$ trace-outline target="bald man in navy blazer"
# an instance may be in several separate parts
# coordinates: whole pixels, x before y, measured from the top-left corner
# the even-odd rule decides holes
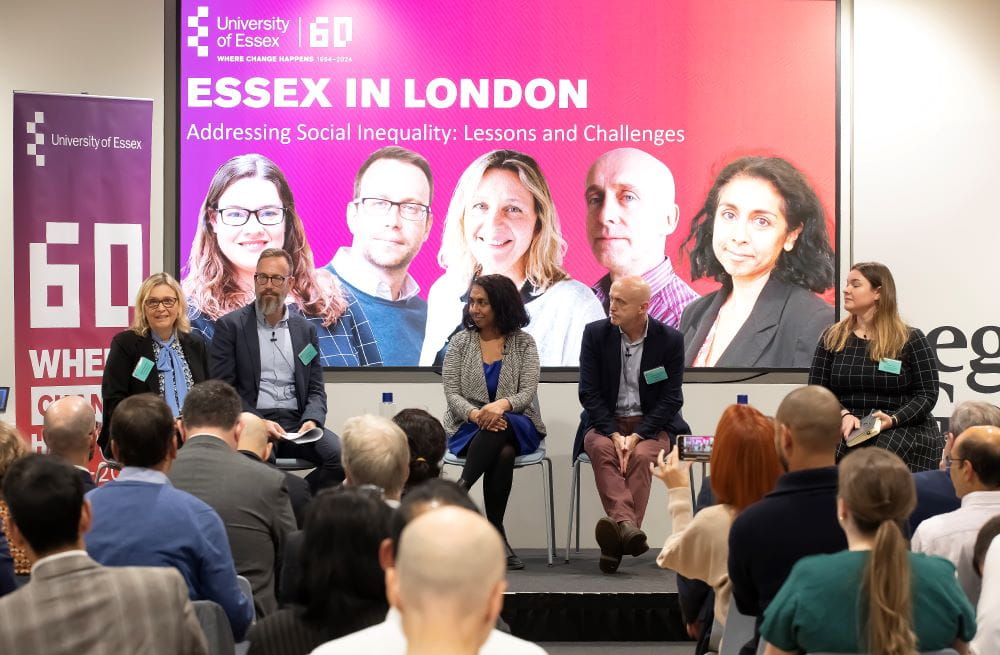
[[[681,416],[684,343],[681,333],[647,315],[651,287],[638,276],[615,280],[610,289],[609,318],[589,324],[585,329],[581,346],[579,396],[585,411],[585,428],[578,439],[575,455],[582,447],[591,459],[598,491],[607,516],[599,520],[594,532],[601,550],[600,568],[606,573],[615,573],[624,554],[639,555],[649,550],[646,536],[641,527],[650,491],[650,466],[661,449],[669,452],[677,435],[691,430]]]

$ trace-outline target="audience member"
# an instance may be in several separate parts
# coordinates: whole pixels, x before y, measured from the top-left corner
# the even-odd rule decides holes
[[[742,614],[757,617],[758,626],[765,609],[777,593],[796,561],[807,555],[838,552],[847,546],[846,539],[836,520],[837,473],[835,455],[840,439],[840,403],[830,391],[822,387],[811,385],[796,389],[784,398],[775,415],[775,439],[778,456],[787,472],[778,478],[774,490],[739,514],[730,527],[728,565],[733,600]],[[756,638],[744,647],[742,653],[755,653]]]
[[[957,437],[950,458],[950,472],[957,496],[962,500],[960,509],[930,518],[922,522],[912,538],[912,551],[945,557],[955,565],[960,583],[973,604],[977,603],[980,591],[980,582],[972,567],[973,549],[978,532],[987,521],[1000,512],[1000,427],[976,426],[966,430]]]
[[[604,573],[615,573],[625,553],[637,557],[648,550],[647,536],[641,529],[650,491],[651,476],[650,467],[660,449],[671,449],[676,435],[690,432],[681,414],[684,344],[682,334],[648,315],[651,289],[646,281],[638,277],[623,277],[610,284],[610,318],[589,324],[584,331],[581,353],[578,397],[585,411],[582,417],[583,428],[577,434],[573,457],[585,450],[591,461],[598,492],[606,515],[596,523],[595,536],[601,551],[599,566]]]
[[[454,507],[474,512],[478,510],[463,488],[451,481],[440,479],[431,479],[415,487],[403,497],[400,508],[394,514],[391,528],[392,538],[384,540],[380,548],[380,560],[383,568],[387,571],[394,569],[402,534],[407,525],[417,517],[444,507]],[[316,649],[312,655],[346,655],[362,652],[376,652],[382,655],[402,655],[407,652],[407,638],[404,633],[398,606],[391,606],[383,622],[360,631],[330,642]],[[479,650],[480,655],[536,655],[544,652],[534,644],[511,636],[497,629],[493,629]],[[454,557],[458,557],[460,551],[454,551]],[[451,549],[456,546],[450,545],[446,549]],[[457,570],[461,567],[452,565]]]
[[[16,460],[28,454],[28,449],[25,441],[15,426],[0,420],[0,483],[8,469]],[[14,543],[8,543],[9,554],[13,564],[13,574],[20,576],[27,576],[30,572],[30,565],[26,553]],[[0,492],[0,525],[6,526],[10,521],[7,505]],[[4,558],[0,554],[0,568]]]
[[[849,453],[841,462],[838,474],[837,518],[846,536],[849,549],[835,554],[815,555],[800,559],[765,612],[760,632],[768,644],[766,655],[780,655],[804,652],[873,653],[880,655],[905,655],[951,647],[962,653],[975,632],[975,613],[955,580],[953,565],[942,559],[908,552],[904,529],[915,502],[914,482],[907,466],[899,456],[880,448],[865,448]]]
[[[234,389],[220,380],[210,380],[191,387],[185,400],[182,412],[182,427],[185,443],[169,473],[170,480],[177,487],[204,501],[217,512],[223,521],[237,572],[250,580],[257,616],[263,616],[276,611],[275,570],[282,560],[286,537],[296,526],[283,472],[258,465],[236,452],[240,426],[241,402]]]
[[[716,429],[710,464],[712,472],[711,481],[717,503],[694,515],[689,484],[689,462],[680,462],[676,446],[665,461],[662,449],[652,474],[664,482],[668,489],[672,529],[657,559],[658,566],[676,571],[680,575],[705,581],[711,585],[715,593],[714,617],[724,626],[730,600],[730,585],[727,567],[729,531],[735,516],[772,490],[782,470],[774,446],[774,422],[749,405],[731,405],[724,411]]]
[[[979,425],[1000,427],[1000,408],[987,402],[977,401],[966,401],[956,404],[949,421],[949,427],[945,435],[945,444],[939,470],[916,472],[914,476],[917,496],[917,506],[909,520],[910,534],[914,533],[922,521],[933,516],[957,510],[962,504],[956,495],[949,468],[946,464],[953,448],[955,437],[970,427]]]
[[[321,491],[309,509],[301,558],[302,580],[301,607],[282,609],[257,623],[251,631],[249,654],[254,655],[303,655],[324,642],[378,623],[383,619],[388,608],[379,556],[380,544],[389,534],[392,511],[379,495],[365,489],[339,487]]]
[[[44,415],[43,439],[50,455],[56,455],[75,466],[83,484],[85,492],[95,488],[96,484],[89,470],[88,465],[93,455],[99,432],[95,413],[90,403],[80,396],[70,395],[56,400],[49,404]]]
[[[273,447],[270,441],[265,421],[259,417],[249,412],[243,412],[240,418],[241,430],[238,436],[237,448],[239,452],[251,460],[277,470],[275,466],[270,463]],[[304,524],[307,507],[312,498],[312,493],[308,483],[303,477],[290,472],[283,472],[285,482],[295,518],[297,527],[301,529]]]
[[[409,471],[410,454],[405,433],[401,428],[390,419],[371,415],[363,415],[350,418],[345,423],[342,436],[343,450],[342,460],[346,477],[345,484],[353,486],[372,485],[380,489],[387,504],[394,508],[399,506],[399,502]]]
[[[117,479],[89,492],[87,498],[92,508],[92,529],[86,537],[86,551],[96,561],[107,566],[150,566],[173,567],[179,570],[187,583],[192,600],[211,600],[222,606],[228,616],[235,639],[241,639],[253,618],[253,604],[239,588],[225,527],[215,510],[198,498],[172,486],[167,477],[177,453],[174,418],[170,409],[161,398],[152,394],[139,394],[127,397],[116,409],[111,428],[111,447],[113,456],[123,467]]]
[[[394,415],[393,420],[406,433],[410,454],[409,473],[404,490],[404,494],[413,487],[427,480],[440,477],[441,473],[441,463],[446,451],[446,434],[443,426],[438,419],[423,409],[407,408]]]
[[[1000,514],[987,521],[979,532],[974,548],[974,567],[982,579],[982,588],[977,608],[977,628],[976,635],[969,646],[973,655],[986,655],[1000,652],[1000,540],[996,539],[1000,531]]]
[[[53,458],[31,455],[15,463],[3,480],[3,491],[11,512],[10,537],[26,551],[33,565],[31,579],[21,590],[0,599],[0,652],[54,655],[116,655],[120,653],[142,653],[150,655],[207,655],[205,638],[195,616],[182,576],[172,568],[112,568],[99,565],[84,552],[83,535],[92,525],[91,507],[84,499],[83,482],[71,465]]]

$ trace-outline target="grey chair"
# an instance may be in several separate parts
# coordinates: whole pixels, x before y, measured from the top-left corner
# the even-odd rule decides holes
[[[237,575],[237,581],[240,589],[250,602],[254,606],[254,597],[251,582],[250,584],[249,579],[241,575]],[[251,623],[256,623],[256,613]]]
[[[567,531],[567,536],[565,560],[568,563],[570,559],[570,548],[572,541],[573,525],[575,520],[576,530],[576,542],[575,553],[580,554],[580,468],[581,464],[589,464],[592,462],[586,452],[581,452],[574,461],[572,467],[569,516]]]
[[[206,638],[209,655],[235,655],[235,647],[232,629],[224,610],[218,603],[208,600],[192,601],[194,610]]]
[[[308,460],[297,458],[275,458],[275,466],[282,471],[293,471],[310,470],[316,468],[316,464]]]
[[[738,655],[744,645],[754,637],[756,617],[741,614],[737,608],[735,601],[731,599],[727,614],[725,627],[722,638],[720,655]],[[758,648],[758,653],[762,652],[763,641],[761,641]]]
[[[514,470],[536,465],[541,466],[545,517],[548,566],[552,566],[555,555],[554,514],[554,499],[552,477],[552,462],[546,455],[545,443],[543,439],[535,452],[517,456],[514,461]],[[465,459],[447,451],[442,464],[461,467],[465,467]]]

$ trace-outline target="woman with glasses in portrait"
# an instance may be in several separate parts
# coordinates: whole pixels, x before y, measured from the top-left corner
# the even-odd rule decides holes
[[[136,297],[134,317],[130,328],[117,334],[112,340],[103,375],[102,386],[102,427],[98,444],[106,454],[110,452],[109,442],[111,419],[117,405],[132,394],[153,393],[163,397],[175,417],[179,416],[187,391],[195,384],[208,379],[208,364],[206,344],[202,337],[191,329],[184,294],[178,282],[168,273],[156,273],[143,280]]]
[[[567,245],[562,237],[557,212],[547,183],[537,162],[528,155],[512,150],[497,150],[482,155],[464,171],[457,184],[446,215],[443,238],[438,261],[447,270],[432,286],[428,295],[428,318],[420,362],[423,366],[441,364],[449,339],[462,329],[461,320],[470,282],[480,275],[501,274],[513,281],[525,305],[531,323],[524,330],[535,339],[541,366],[578,366],[583,332],[586,324],[606,317],[601,304],[589,287],[571,278],[561,266]]]
[[[323,366],[381,366],[382,362],[377,343],[362,309],[330,273],[315,269],[313,258],[290,188],[284,175],[272,161],[260,154],[245,154],[234,157],[220,166],[213,177],[200,211],[199,222],[182,283],[189,304],[188,313],[193,329],[211,341],[216,319],[251,302],[255,296],[254,275],[259,254],[269,248],[282,248],[292,256],[291,308],[316,326],[320,344],[320,361]]]

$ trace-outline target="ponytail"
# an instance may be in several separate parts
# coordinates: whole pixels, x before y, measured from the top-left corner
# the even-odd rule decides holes
[[[874,544],[863,574],[861,597],[867,599],[866,651],[875,655],[914,655],[916,651],[916,638],[912,628],[911,575],[907,543],[899,524],[893,520],[882,520],[875,533]]]

